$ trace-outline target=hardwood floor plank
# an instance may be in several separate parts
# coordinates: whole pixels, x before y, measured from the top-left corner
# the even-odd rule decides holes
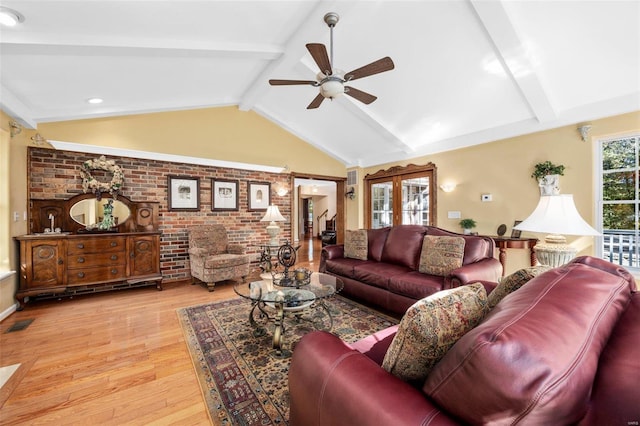
[[[216,285],[215,291],[209,292],[203,286],[182,282],[164,283],[162,292],[150,287],[66,298],[28,302],[24,310],[13,314],[0,323],[0,365],[22,364],[8,386],[3,387],[0,402],[0,425],[86,425],[90,424],[113,425],[175,425],[209,425],[209,419],[176,312],[178,308],[209,303],[236,297],[231,281]],[[297,265],[317,271],[321,240],[301,241]],[[21,331],[5,333],[16,321],[35,318],[30,326]]]

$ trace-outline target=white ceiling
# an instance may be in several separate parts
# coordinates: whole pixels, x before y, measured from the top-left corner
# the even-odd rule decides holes
[[[2,6],[17,10],[27,18],[20,26],[0,29],[1,107],[31,128],[43,122],[217,106],[238,105],[241,110],[253,110],[349,166],[371,166],[633,111],[640,110],[640,1],[486,0],[398,1],[208,1],[19,0],[2,2]],[[304,46],[311,41],[329,45],[329,31],[322,19],[325,12],[336,11],[341,18],[334,31],[334,67],[348,71],[390,55],[396,69],[352,82],[354,87],[379,97],[373,104],[364,105],[347,96],[325,102],[316,110],[305,109],[319,90],[310,86],[268,86],[269,78],[313,80],[318,69]],[[92,97],[105,98],[102,105],[89,105],[85,100]]]

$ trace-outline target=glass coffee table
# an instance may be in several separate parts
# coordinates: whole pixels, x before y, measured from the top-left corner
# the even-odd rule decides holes
[[[254,329],[254,334],[258,336],[266,333],[265,327],[257,322],[254,315],[266,320],[274,322],[273,345],[277,356],[284,357],[290,356],[290,352],[283,349],[283,336],[285,332],[285,315],[294,315],[296,321],[308,321],[317,329],[331,330],[333,323],[332,312],[326,304],[326,300],[342,290],[344,283],[338,278],[327,274],[314,272],[303,281],[292,280],[286,285],[277,285],[281,280],[264,280],[247,283],[236,283],[233,290],[239,295],[250,300],[252,305],[249,315],[249,321]],[[325,321],[320,321],[307,313],[318,311],[323,312]]]

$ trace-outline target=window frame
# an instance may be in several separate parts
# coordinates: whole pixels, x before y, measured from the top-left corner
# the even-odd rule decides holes
[[[640,155],[640,132],[633,132],[625,133],[614,135],[604,136],[595,140],[594,149],[594,174],[596,183],[595,186],[595,208],[596,228],[601,235],[596,237],[596,242],[595,253],[597,257],[607,260],[610,259],[605,256],[604,247],[604,206],[608,204],[626,204],[619,201],[628,201],[628,204],[635,204],[640,203],[640,162],[636,162],[635,171],[636,175],[635,182],[635,200],[604,200],[604,178],[605,172],[603,169],[603,150],[604,144],[609,142],[626,139],[635,139],[635,151],[636,155]],[[640,265],[637,267],[626,265],[620,261],[621,266],[628,270],[636,276],[640,275]],[[640,227],[638,224],[640,212],[636,209],[636,215],[635,241],[640,241]]]

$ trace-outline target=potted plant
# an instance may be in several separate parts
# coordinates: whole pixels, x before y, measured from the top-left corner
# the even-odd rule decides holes
[[[534,171],[531,176],[532,178],[536,179],[540,188],[541,195],[556,195],[560,193],[559,182],[559,176],[563,176],[565,167],[564,165],[556,165],[549,161],[546,161],[541,163],[537,163],[534,167]]]
[[[464,234],[469,234],[471,233],[471,229],[476,227],[477,224],[476,221],[470,218],[466,218],[461,220],[459,224],[463,228]]]

